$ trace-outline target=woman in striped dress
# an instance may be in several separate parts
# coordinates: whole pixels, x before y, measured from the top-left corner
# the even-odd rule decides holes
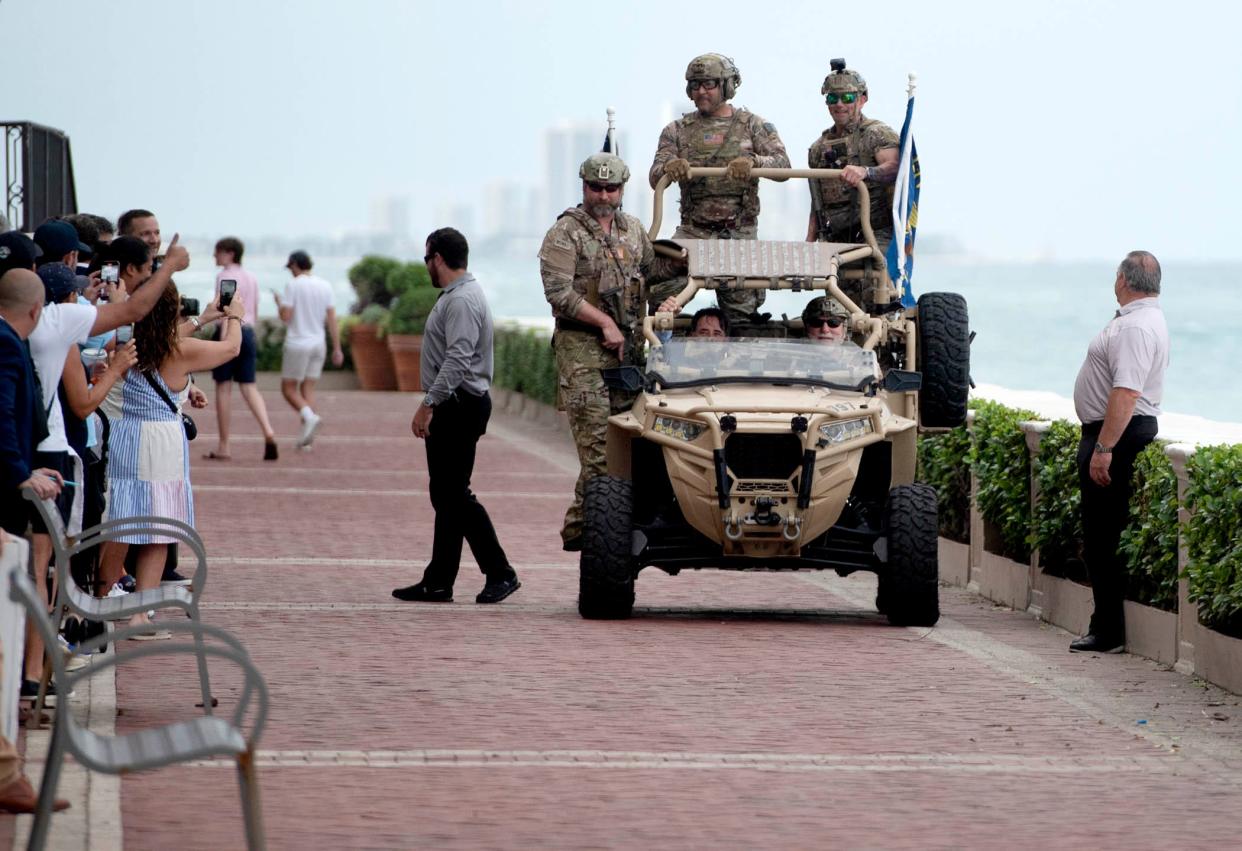
[[[222,311],[225,317],[221,341],[210,341],[178,336],[180,297],[175,285],[170,284],[149,314],[133,326],[133,338],[137,345],[138,363],[126,373],[121,393],[121,415],[110,424],[108,471],[109,489],[108,515],[110,519],[149,515],[169,517],[194,525],[188,444],[180,416],[180,406],[187,393],[190,373],[210,369],[237,356],[240,347],[242,306],[236,302]],[[138,548],[136,585],[139,591],[158,587],[171,538],[143,532],[118,539]],[[147,626],[150,622],[145,614],[134,616],[129,626]],[[148,637],[165,638],[169,633],[152,631]],[[151,275],[148,259],[143,278]]]

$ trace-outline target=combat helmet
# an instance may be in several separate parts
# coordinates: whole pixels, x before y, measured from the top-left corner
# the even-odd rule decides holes
[[[867,95],[867,84],[861,74],[853,70],[846,70],[846,61],[842,58],[830,59],[831,72],[825,77],[821,90],[821,94],[854,92],[863,95]]]
[[[802,312],[802,319],[804,323],[812,319],[820,319],[834,317],[849,319],[849,312],[835,298],[820,296],[810,300]]]
[[[582,180],[615,185],[627,182],[630,176],[630,170],[621,158],[611,153],[601,152],[593,154],[582,163],[579,170],[579,175]]]
[[[689,81],[696,79],[718,79],[722,81],[724,100],[730,100],[741,83],[741,74],[732,59],[721,54],[709,53],[695,57],[689,64],[685,74],[687,82],[687,95],[693,98],[693,93],[689,87]]]

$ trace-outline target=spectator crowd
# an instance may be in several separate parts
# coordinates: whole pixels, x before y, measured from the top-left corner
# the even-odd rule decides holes
[[[190,266],[189,253],[175,234],[165,245],[155,213],[132,208],[113,222],[99,215],[77,214],[42,222],[31,235],[15,230],[0,231],[0,552],[18,536],[30,540],[30,566],[36,586],[50,604],[56,599],[53,536],[24,492],[54,502],[68,538],[107,519],[159,515],[194,524],[190,444],[197,430],[186,410],[208,407],[208,397],[195,383],[195,373],[211,372],[215,383],[219,444],[203,458],[228,461],[231,392],[234,381],[265,436],[264,460],[278,460],[277,437],[255,383],[255,334],[260,289],[255,278],[241,266],[245,246],[234,236],[219,240],[214,257],[220,269],[212,302],[204,308],[180,295],[173,277]],[[300,250],[289,258],[290,281],[277,301],[281,318],[293,331],[282,372],[284,396],[302,418],[297,447],[308,450],[323,420],[313,410],[314,386],[326,357],[325,328],[332,341],[332,362],[342,361],[329,284],[311,275],[312,260]],[[73,559],[69,579],[100,597],[132,593],[167,583],[189,584],[176,568],[177,542],[160,534],[137,532]],[[46,649],[32,625],[27,625],[24,647],[0,647],[0,652],[22,657],[19,694],[0,693],[4,701],[31,700],[39,693],[45,651],[66,654],[70,670],[88,663],[70,653],[73,643],[103,625],[76,624],[77,634],[59,636],[62,646]],[[31,812],[36,802],[12,743],[0,735],[0,812]],[[130,620],[139,640],[160,640],[171,636],[143,613]],[[54,681],[45,686],[48,703],[58,698]]]

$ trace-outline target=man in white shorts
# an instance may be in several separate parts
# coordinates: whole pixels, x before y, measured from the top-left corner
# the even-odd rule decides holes
[[[291,253],[286,266],[293,276],[283,295],[275,294],[280,317],[287,327],[283,350],[281,387],[284,398],[301,416],[302,428],[298,447],[309,448],[323,419],[314,412],[314,387],[321,374],[326,354],[325,327],[332,342],[332,363],[339,368],[343,362],[332,287],[327,281],[310,274],[313,264],[308,254],[301,250]]]

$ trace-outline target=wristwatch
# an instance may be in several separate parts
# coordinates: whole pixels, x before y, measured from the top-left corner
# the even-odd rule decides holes
[[[877,170],[873,167],[866,167],[866,173],[865,178],[869,180],[874,178]]]
[[[191,316],[187,318],[189,319],[195,329],[198,329],[202,326],[200,321],[197,317]]]
[[[435,403],[431,401],[430,397],[425,395],[422,400],[421,404],[425,407],[434,409]]]
[[[1108,446],[1104,446],[1103,444],[1097,443],[1093,449],[1094,454],[1098,454],[1103,455],[1108,454],[1112,454],[1114,447]]]

